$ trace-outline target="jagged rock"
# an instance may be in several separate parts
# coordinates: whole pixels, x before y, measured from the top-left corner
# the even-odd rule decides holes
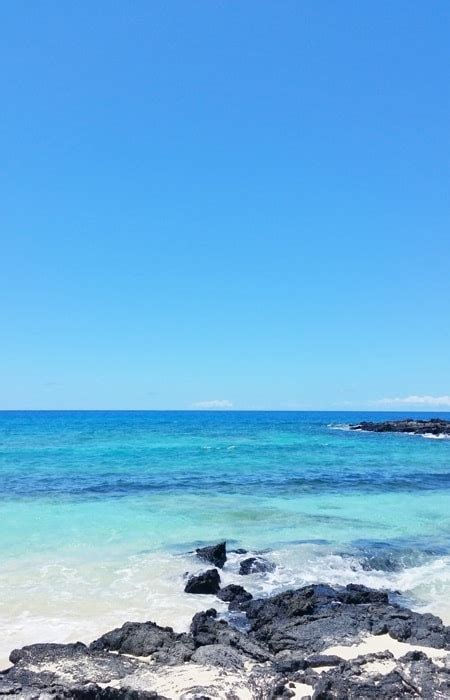
[[[337,598],[342,603],[359,605],[369,603],[388,603],[388,593],[384,591],[368,589],[367,587],[357,584],[350,584],[346,586],[344,591],[338,593]]]
[[[133,672],[136,668],[136,661],[132,659],[123,657],[115,657],[103,652],[96,653],[82,643],[73,644],[39,644],[27,646],[19,650],[14,650],[10,655],[10,659],[14,666],[8,670],[8,680],[22,682],[24,669],[32,668],[34,671],[25,671],[37,681],[43,680],[45,686],[49,672],[47,668],[52,668],[56,663],[64,665],[71,670],[74,682],[86,682],[86,677],[93,682],[101,680],[105,674],[111,679],[120,679]]]
[[[30,700],[38,698],[71,698],[85,700],[98,697],[107,700],[155,700],[162,697],[156,693],[141,694],[145,691],[124,688],[106,687],[99,688],[99,684],[105,685],[132,676],[139,668],[139,660],[113,655],[103,651],[93,651],[82,643],[75,644],[41,644],[31,645],[12,652],[9,658],[15,666],[0,674],[0,696],[5,695],[8,684],[23,700]]]
[[[450,674],[448,669],[439,667],[423,654],[413,652],[394,662],[391,654],[385,653],[368,655],[341,664],[338,669],[334,669],[321,676],[316,685],[312,700],[362,700],[391,700],[399,698],[423,698],[430,700],[444,699],[450,697]],[[383,674],[371,669],[372,662],[381,660],[390,660],[394,667],[390,672]]]
[[[274,665],[278,673],[282,674],[291,673],[301,670],[305,670],[308,666],[304,653],[300,652],[285,651],[278,652],[275,658]]]
[[[152,622],[137,623],[127,622],[120,628],[115,629],[105,634],[90,645],[91,651],[116,651],[122,654],[131,654],[138,657],[154,655],[155,660],[169,664],[176,664],[188,660],[194,651],[195,647],[193,641],[188,635],[175,633],[171,627],[162,627]]]
[[[116,688],[111,686],[102,687],[94,683],[80,684],[69,687],[56,684],[41,689],[33,686],[19,686],[14,689],[8,689],[0,678],[0,697],[7,696],[21,700],[138,700],[167,700],[169,699],[153,691],[139,690],[127,687]]]
[[[414,419],[410,419],[387,421],[381,422],[363,421],[357,424],[350,425],[350,430],[360,430],[374,432],[393,432],[419,434],[446,435],[450,435],[450,421],[438,418],[428,419],[429,420]]]
[[[184,589],[186,593],[197,594],[217,594],[220,588],[220,575],[216,569],[211,569],[197,575],[191,576],[188,581]]]
[[[277,683],[271,690],[268,700],[287,700],[290,698],[295,697],[295,691],[287,687],[287,681],[281,681]]]
[[[206,665],[218,666],[225,668],[230,668],[235,670],[239,670],[244,668],[245,657],[241,654],[231,647],[223,644],[213,644],[199,647],[194,653],[191,660],[196,663]]]
[[[318,654],[314,654],[306,659],[307,666],[312,667],[312,668],[326,666],[335,666],[341,664],[344,660],[340,657],[336,655]]]
[[[191,625],[190,630],[196,646],[215,645],[219,644],[226,646],[230,646],[257,661],[268,661],[271,657],[266,648],[252,640],[245,634],[233,628],[225,620],[217,620],[217,612],[214,608],[208,610],[194,615]]]
[[[169,700],[153,691],[138,690],[126,687],[120,688],[116,688],[109,686],[105,687],[101,687],[95,684],[89,684],[89,685],[74,687],[60,695],[54,696],[55,700],[63,699],[80,700]]]
[[[427,700],[443,700],[450,697],[450,629],[433,615],[417,613],[390,603],[386,593],[355,585],[339,588],[322,585],[313,585],[260,600],[247,600],[244,604],[250,630],[245,633],[234,628],[210,609],[194,616],[189,633],[180,634],[151,622],[129,623],[102,636],[88,647],[84,644],[37,644],[14,650],[10,657],[14,666],[0,674],[0,696],[30,700],[164,700],[164,694],[186,700],[217,697],[236,698],[242,688],[249,699],[278,699],[291,697],[297,683],[307,684],[316,700],[392,700],[396,698],[423,698]],[[449,650],[447,661],[435,663],[421,651],[413,650],[398,660],[388,651],[358,657],[349,661],[319,652],[337,644],[354,644],[367,634],[387,633],[399,640]],[[207,670],[206,685],[196,685],[199,666]],[[241,590],[230,589],[224,597],[242,594]],[[139,657],[151,656],[151,663]]]
[[[441,648],[450,646],[450,629],[445,627],[439,618],[428,614],[422,615],[386,602],[385,593],[372,591],[360,586],[352,586],[340,591],[327,586],[315,585],[280,594],[264,600],[252,600],[245,607],[250,624],[250,636],[259,642],[267,645],[272,652],[276,653],[285,649],[309,652],[320,652],[328,646],[340,643],[353,643],[367,633],[379,634],[388,633],[395,638],[417,644]]]
[[[8,658],[12,664],[17,664],[21,661],[32,663],[50,662],[56,657],[72,658],[78,660],[89,655],[89,650],[87,646],[80,642],[68,644],[46,643],[30,645],[17,649],[12,650]]]
[[[195,549],[197,557],[210,563],[219,568],[223,568],[224,565],[227,559],[226,548],[226,541],[214,545]]]
[[[246,603],[253,598],[252,594],[246,591],[241,585],[231,584],[221,589],[217,594],[217,597],[221,600],[229,603],[229,610],[235,610],[240,609],[242,603]]]
[[[248,575],[254,573],[259,573],[272,572],[276,569],[275,564],[263,558],[259,557],[250,557],[240,562],[239,575]]]

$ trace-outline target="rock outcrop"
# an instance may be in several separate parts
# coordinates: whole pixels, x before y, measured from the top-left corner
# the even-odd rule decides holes
[[[253,556],[245,559],[240,562],[239,575],[247,575],[255,573],[260,573],[273,572],[276,568],[274,563],[269,561],[265,558]]]
[[[165,700],[198,700],[202,698],[248,698],[273,700],[292,697],[309,697],[313,700],[338,700],[411,698],[442,699],[450,697],[450,630],[436,616],[418,614],[391,602],[386,592],[373,590],[358,585],[336,588],[325,585],[312,585],[263,599],[246,599],[240,602],[241,615],[246,614],[247,632],[234,628],[212,608],[194,616],[188,633],[176,633],[169,627],[161,627],[152,622],[128,622],[89,644],[37,644],[14,650],[10,657],[13,666],[0,674],[0,696],[28,700]],[[361,654],[349,660],[341,657],[340,645],[360,644],[369,635],[382,635],[422,647],[395,656],[389,651]],[[223,589],[231,604],[246,590],[231,586]],[[440,654],[439,664],[431,657]]]
[[[438,418],[428,419],[429,420],[415,419],[410,419],[386,421],[381,422],[363,421],[357,424],[350,425],[350,430],[356,430],[385,433],[390,432],[406,433],[424,435],[445,435],[450,436],[450,421]]]
[[[223,588],[217,593],[217,597],[221,600],[229,603],[229,610],[236,610],[240,609],[241,605],[252,599],[252,594],[245,590],[242,586],[234,584],[229,584]]]
[[[217,594],[220,588],[220,575],[216,569],[211,569],[196,575],[194,575],[189,578],[185,587],[185,592],[195,594]]]
[[[219,568],[223,568],[224,565],[227,560],[226,545],[225,541],[215,545],[198,548],[195,550],[197,557],[210,563]]]

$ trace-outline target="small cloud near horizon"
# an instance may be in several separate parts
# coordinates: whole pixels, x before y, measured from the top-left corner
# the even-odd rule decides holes
[[[371,402],[376,405],[409,405],[432,406],[445,406],[450,407],[450,396],[448,395],[439,396],[423,395],[422,396],[416,395],[412,395],[405,397],[384,398]]]
[[[207,410],[212,409],[229,409],[233,408],[233,404],[231,401],[223,399],[219,400],[220,399],[201,401],[191,404],[191,408]]]

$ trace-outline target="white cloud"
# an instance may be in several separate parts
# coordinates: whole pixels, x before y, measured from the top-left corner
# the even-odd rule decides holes
[[[196,402],[191,405],[191,408],[207,410],[212,409],[230,409],[233,407],[233,403],[231,401],[224,399],[217,399],[213,400],[202,401]]]
[[[448,395],[439,396],[423,395],[422,396],[416,395],[411,395],[406,397],[384,398],[372,402],[373,404],[380,405],[400,405],[435,406],[441,406],[450,407],[450,396]]]

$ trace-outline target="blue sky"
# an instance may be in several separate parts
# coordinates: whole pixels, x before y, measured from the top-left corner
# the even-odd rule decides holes
[[[0,408],[9,408],[337,408],[443,408],[450,406],[450,241],[449,224],[450,100],[448,87],[450,4],[442,1],[314,2],[250,0],[241,4],[224,0],[36,3],[11,0],[0,7],[1,115]]]

